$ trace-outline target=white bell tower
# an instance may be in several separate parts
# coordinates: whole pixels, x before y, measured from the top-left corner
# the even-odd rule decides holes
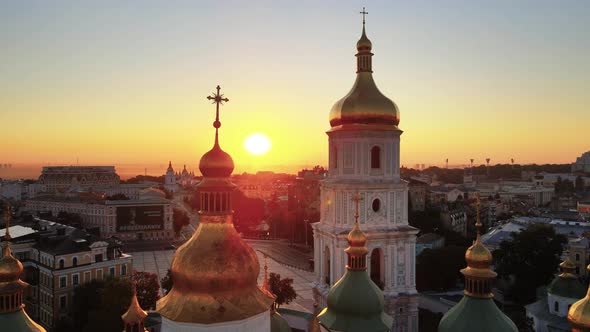
[[[383,291],[386,303],[386,310],[394,319],[392,331],[418,331],[418,302],[415,286],[415,243],[418,230],[408,225],[408,184],[400,178],[400,145],[399,112],[396,105],[378,90],[372,76],[372,44],[366,35],[363,18],[363,33],[357,44],[357,78],[351,91],[334,105],[330,113],[329,148],[329,175],[321,184],[321,215],[320,222],[313,224],[314,238],[315,283],[314,292],[321,308],[326,306],[325,300],[330,287],[344,274],[347,260],[344,251],[348,244],[346,238],[354,224],[352,199],[357,193],[362,198],[359,209],[359,224],[366,234],[369,253],[367,257],[368,272],[371,278]]]

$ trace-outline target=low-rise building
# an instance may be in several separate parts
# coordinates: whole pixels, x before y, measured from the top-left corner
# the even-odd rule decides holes
[[[584,297],[586,292],[586,288],[573,273],[574,265],[569,259],[567,259],[559,265],[563,271],[547,286],[547,295],[532,303],[525,306],[527,316],[533,320],[533,325],[534,331],[541,332],[554,332],[558,331],[567,332],[571,330],[567,318],[568,309],[575,302]]]
[[[462,207],[451,209],[443,209],[440,214],[440,218],[443,225],[446,229],[459,233],[465,236],[467,235],[467,221],[468,223],[467,211]]]
[[[10,227],[11,239],[13,253],[23,264],[25,270],[24,277],[31,286],[25,297],[25,304],[29,315],[50,332],[60,319],[70,317],[73,303],[74,289],[78,286],[96,279],[100,280],[110,276],[127,278],[132,275],[133,266],[132,257],[121,252],[119,243],[111,239],[105,240],[73,227],[68,226],[36,218],[34,225],[24,226],[18,225]],[[4,240],[5,229],[1,229],[0,238]]]
[[[43,213],[50,212],[54,217],[60,212],[79,214],[82,220],[82,227],[89,229],[98,229],[102,237],[106,238],[115,237],[122,240],[174,240],[173,219],[173,214],[171,202],[164,198],[165,194],[160,189],[148,188],[141,191],[138,195],[138,199],[120,200],[107,200],[102,196],[89,193],[81,193],[64,196],[49,196],[32,199],[25,202],[24,211],[35,213]]]

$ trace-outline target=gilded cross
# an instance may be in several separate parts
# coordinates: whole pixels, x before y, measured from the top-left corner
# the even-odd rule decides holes
[[[207,97],[208,100],[213,100],[213,103],[217,104],[216,105],[216,119],[214,123],[214,128],[219,128],[221,124],[219,120],[219,105],[229,101],[229,99],[228,98],[224,98],[224,94],[220,94],[220,88],[219,84],[216,88],[217,92],[212,95]]]
[[[355,202],[355,211],[354,218],[355,216],[355,221],[358,219],[359,215],[359,202],[363,200],[363,199],[359,194],[358,192],[353,196],[352,201]]]
[[[369,13],[365,11],[365,7],[362,8],[364,9],[360,12],[359,13],[363,15],[363,26],[365,23],[365,15]]]
[[[478,237],[481,230],[482,225],[480,221],[480,205],[481,205],[480,201],[480,197],[479,192],[476,197],[476,215],[477,213],[476,220],[476,226],[478,235]]]

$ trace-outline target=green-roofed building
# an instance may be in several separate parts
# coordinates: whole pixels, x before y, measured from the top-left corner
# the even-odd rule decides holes
[[[560,265],[562,272],[551,282],[547,288],[547,296],[542,298],[535,302],[525,306],[527,317],[533,318],[533,326],[535,330],[540,332],[551,331],[570,331],[570,325],[567,320],[568,311],[571,305],[583,298],[586,294],[586,287],[579,281],[578,277],[574,272],[576,265],[567,257]]]

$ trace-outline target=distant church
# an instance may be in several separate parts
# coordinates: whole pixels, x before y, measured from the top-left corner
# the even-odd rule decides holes
[[[344,251],[347,245],[347,235],[354,226],[352,197],[358,194],[360,198],[360,226],[366,234],[366,245],[368,249],[367,265],[370,277],[383,291],[385,302],[385,311],[393,317],[392,331],[418,331],[418,298],[415,286],[415,246],[418,230],[408,225],[408,183],[400,179],[400,136],[403,132],[398,127],[400,117],[397,105],[379,91],[372,77],[372,44],[365,34],[364,18],[361,38],[357,43],[357,78],[350,92],[333,106],[329,118],[331,128],[327,131],[329,143],[329,162],[328,177],[321,183],[321,217],[318,223],[313,224],[315,273],[314,296],[321,307],[326,307],[329,290],[345,273],[348,259]]]

